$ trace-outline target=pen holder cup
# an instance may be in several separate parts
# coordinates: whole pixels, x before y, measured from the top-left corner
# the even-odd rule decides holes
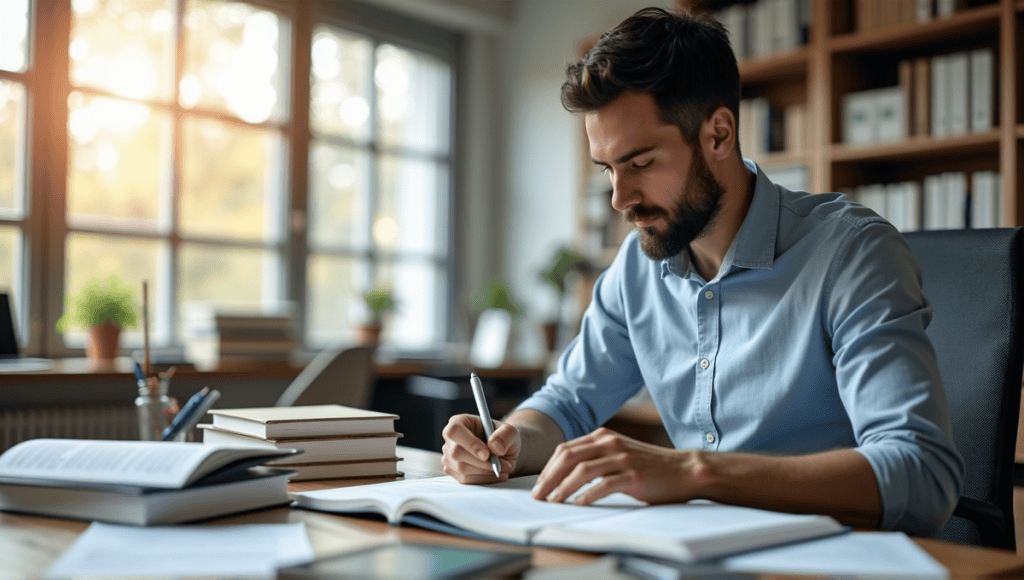
[[[168,381],[162,381],[156,377],[149,377],[137,382],[138,388],[138,395],[135,401],[137,414],[139,439],[145,441],[160,441],[164,430],[168,424],[168,413],[171,406],[171,402],[167,394]]]

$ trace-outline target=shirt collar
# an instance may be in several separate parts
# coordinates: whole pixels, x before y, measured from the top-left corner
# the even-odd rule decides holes
[[[733,266],[748,268],[773,268],[780,203],[779,194],[776,187],[753,161],[744,158],[744,165],[756,176],[753,197],[746,216],[735,236],[723,261],[722,272],[727,272]],[[661,278],[671,273],[684,278],[690,273],[692,265],[688,248],[674,256],[661,261]]]

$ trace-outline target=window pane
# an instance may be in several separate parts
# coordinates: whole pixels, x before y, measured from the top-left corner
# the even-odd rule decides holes
[[[244,3],[209,0],[191,0],[186,15],[186,58],[184,74],[179,85],[179,102],[186,107],[202,106],[226,111],[250,123],[258,123],[283,117],[283,79],[288,78],[287,59],[282,57],[282,40],[288,36],[282,33],[286,26],[275,13],[259,9]]]
[[[142,281],[148,281],[148,292],[150,337],[153,344],[167,344],[168,338],[168,281],[164,275],[168,252],[166,243],[153,240],[131,239],[85,234],[70,234],[67,241],[65,293],[71,295],[77,295],[87,281],[106,278],[110,275],[116,275],[131,287],[138,290],[138,307],[142,307]],[[124,331],[121,344],[136,345],[143,344],[141,320],[138,328]],[[84,329],[76,329],[79,331],[65,336],[65,342],[79,347],[84,341]]]
[[[93,223],[153,229],[167,220],[167,197],[170,121],[168,114],[137,103],[100,97],[88,97],[76,92],[69,96],[69,129],[68,216],[71,223]]]
[[[385,326],[385,335],[386,341],[397,346],[408,347],[424,347],[444,340],[442,321],[446,320],[444,301],[446,282],[443,270],[430,262],[411,260],[403,260],[381,264],[376,277],[378,285],[389,287],[394,291],[396,307]]]
[[[187,244],[182,247],[179,259],[180,285],[179,304],[191,302],[211,302],[219,305],[258,309],[262,307],[279,306],[281,270],[279,257],[271,251],[239,248],[225,248],[194,244]]]
[[[0,213],[11,213],[18,217],[23,213],[24,209],[26,167],[24,162],[25,142],[25,91],[22,85],[0,79]]]
[[[180,225],[184,233],[222,238],[276,241],[280,237],[283,219],[282,148],[277,134],[271,131],[229,124],[207,119],[187,118],[183,128],[184,151],[180,209]]]
[[[0,292],[13,292],[18,288],[21,266],[21,234],[17,228],[9,227],[0,227]]]
[[[385,44],[377,48],[377,61],[374,78],[377,89],[377,116],[383,144],[435,152],[447,153],[449,147],[451,83],[450,69],[448,65],[429,56]]]
[[[381,157],[379,175],[381,191],[378,209],[373,225],[374,240],[382,249],[431,254],[438,254],[446,251],[447,219],[447,166],[427,161],[408,159],[386,155]]]
[[[368,178],[368,157],[365,152],[321,144],[312,147],[310,169],[309,238],[312,245],[364,249],[368,246],[369,203]]]
[[[368,138],[370,109],[369,85],[372,44],[369,40],[324,27],[316,27],[312,41],[311,99],[310,118],[313,131],[319,133],[330,133],[362,141]]]
[[[73,20],[69,49],[71,82],[75,85],[100,88],[122,96],[134,98],[170,98],[174,71],[174,33],[173,0],[72,0]]]
[[[366,264],[361,260],[352,258],[317,255],[312,255],[308,261],[307,312],[307,332],[310,342],[322,344],[333,340],[353,338],[353,329],[367,320],[369,315],[362,297],[369,287]]]
[[[18,72],[24,70],[27,64],[28,46],[28,22],[29,4],[28,0],[3,0],[0,4],[0,69]]]
[[[17,228],[7,227],[0,227],[0,292],[5,292],[11,295],[11,306],[19,343],[23,348],[28,337],[28,331],[26,323],[21,317],[23,311],[20,293],[22,270],[22,238],[21,233]]]

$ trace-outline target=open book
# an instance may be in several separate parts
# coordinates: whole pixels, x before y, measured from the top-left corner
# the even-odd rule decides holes
[[[659,557],[682,562],[693,562],[753,549],[844,532],[846,528],[827,516],[787,514],[702,501],[677,504],[650,506],[623,494],[613,494],[588,507],[568,503],[556,504],[532,499],[529,495],[537,476],[528,476],[486,486],[463,485],[448,477],[392,482],[363,486],[305,492],[293,494],[298,506],[347,514],[380,513],[395,525],[405,522],[464,535],[474,535],[506,542],[600,552],[621,552]]]
[[[293,471],[254,467],[276,457],[296,453],[291,450],[206,445],[194,443],[49,439],[35,439],[20,443],[0,455],[0,510],[143,525],[177,523],[290,502],[286,482]]]

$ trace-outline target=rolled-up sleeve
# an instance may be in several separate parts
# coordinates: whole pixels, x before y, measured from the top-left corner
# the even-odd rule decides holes
[[[868,460],[877,478],[883,506],[880,528],[930,536],[944,524],[954,509],[961,490],[964,465],[952,439],[947,405],[933,347],[924,330],[931,319],[931,308],[923,294],[919,266],[905,242],[891,224],[875,219],[852,229],[831,264],[823,308],[824,325],[830,337],[839,392],[853,426],[858,451]]]
[[[606,422],[643,384],[624,316],[622,273],[628,262],[637,258],[624,248],[597,281],[591,302],[584,314],[580,331],[559,358],[556,372],[551,375],[544,386],[518,407],[538,410],[552,418],[560,428],[566,440],[587,434]],[[627,247],[634,236],[629,236],[622,246]]]

